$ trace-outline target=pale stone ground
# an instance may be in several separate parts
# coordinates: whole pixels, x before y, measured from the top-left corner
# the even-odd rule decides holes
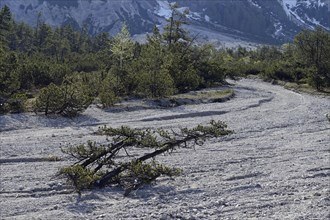
[[[49,119],[31,114],[24,114],[0,116],[0,215],[1,219],[154,219],[329,219],[330,193],[330,124],[324,116],[330,111],[330,97],[315,97],[286,90],[279,86],[272,85],[256,80],[245,79],[234,83],[236,98],[223,103],[218,103],[182,106],[170,109],[149,109],[130,111],[103,111],[94,107],[89,108],[81,117],[72,120],[60,118]],[[53,177],[59,168],[69,162],[65,160],[60,162],[43,162],[38,159],[52,155],[63,157],[59,147],[71,143],[83,143],[88,140],[104,141],[104,138],[93,135],[99,125],[106,124],[112,126],[127,125],[135,127],[150,127],[175,128],[207,123],[212,119],[225,121],[235,134],[221,139],[211,140],[203,146],[190,151],[180,149],[170,156],[158,158],[169,165],[181,167],[184,174],[172,180],[165,178],[158,180],[156,185],[143,187],[127,198],[122,196],[123,192],[120,188],[96,190],[84,193],[80,199],[76,194],[69,194],[64,182]]]

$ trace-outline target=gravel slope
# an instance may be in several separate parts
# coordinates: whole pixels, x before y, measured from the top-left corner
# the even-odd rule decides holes
[[[330,97],[315,97],[286,90],[279,86],[272,85],[256,80],[245,79],[234,83],[236,98],[224,103],[218,103],[182,106],[170,109],[150,109],[131,111],[107,112],[91,107],[81,117],[71,120],[60,118],[49,119],[26,114],[0,116],[0,170],[1,174],[0,197],[0,219],[228,219],[330,219],[329,207],[330,203],[330,126],[324,115],[330,111]],[[122,197],[123,191],[117,188],[97,190],[83,193],[80,199],[76,194],[69,194],[62,180],[54,179],[54,173],[69,161],[49,162],[40,160],[51,155],[62,156],[60,147],[70,143],[82,143],[88,140],[104,141],[104,137],[97,137],[92,134],[99,125],[107,124],[112,126],[127,125],[135,127],[152,127],[175,128],[182,126],[192,127],[200,123],[205,124],[212,119],[225,121],[235,134],[221,139],[211,140],[202,147],[197,147],[195,151],[179,150],[170,156],[158,158],[167,164],[183,168],[184,174],[174,180],[161,178],[156,185],[143,187],[127,198]]]

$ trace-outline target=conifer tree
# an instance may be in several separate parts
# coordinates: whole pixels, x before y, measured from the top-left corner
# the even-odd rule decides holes
[[[155,98],[164,97],[174,94],[174,83],[172,78],[168,71],[164,65],[165,53],[165,49],[162,43],[162,36],[159,31],[158,27],[154,27],[153,34],[147,37],[147,43],[142,49],[141,55],[138,61],[140,63],[139,66],[141,67],[138,73],[139,75],[139,81],[138,90],[146,96]]]
[[[193,65],[192,52],[192,48],[194,41],[189,35],[189,32],[184,29],[183,25],[188,25],[187,18],[188,13],[189,15],[189,10],[184,10],[183,12],[179,10],[179,6],[176,2],[175,4],[171,4],[171,15],[167,20],[167,24],[164,29],[164,33],[162,34],[167,50],[166,50],[164,67],[165,67],[172,77],[174,81],[176,89],[180,92],[185,92],[191,90],[196,89],[200,86],[201,79]]]
[[[133,57],[134,42],[131,40],[127,25],[125,23],[122,27],[121,32],[120,32],[115,36],[111,45],[111,51],[116,58],[119,62],[119,66],[121,70],[123,69],[124,61],[129,59]]]
[[[188,33],[183,27],[183,25],[188,24],[187,19],[187,15],[189,14],[189,10],[184,10],[182,13],[179,9],[179,5],[176,3],[170,5],[171,14],[169,18],[166,19],[167,23],[166,27],[165,25],[163,36],[170,50],[175,49],[175,44],[181,41],[181,42],[185,41],[187,42],[191,40]]]
[[[310,75],[310,80],[311,84],[315,86],[319,90],[325,86],[330,86],[330,35],[324,30],[320,27],[317,27],[315,31],[304,30],[295,37],[294,42],[296,46],[297,50],[298,56],[302,62],[306,65],[306,68],[315,67],[316,71]]]
[[[0,50],[1,48],[3,49],[7,47],[8,42],[6,38],[11,28],[11,22],[12,18],[10,10],[8,6],[4,6],[0,11]]]
[[[126,197],[133,190],[137,189],[142,185],[151,183],[161,175],[174,176],[180,174],[180,169],[176,168],[171,168],[156,161],[157,156],[165,153],[169,153],[178,148],[186,148],[190,149],[197,145],[202,146],[207,139],[229,135],[233,132],[228,130],[226,124],[220,121],[211,121],[209,125],[205,126],[199,125],[193,128],[182,128],[176,131],[172,131],[160,129],[155,130],[149,129],[134,129],[129,127],[123,126],[119,128],[104,127],[99,129],[98,134],[107,136],[108,143],[100,145],[95,142],[90,141],[85,144],[74,146],[70,146],[62,151],[74,158],[77,162],[60,170],[59,174],[65,176],[70,184],[74,187],[76,191],[80,194],[82,190],[89,189],[95,187],[102,187],[118,185],[124,188]],[[131,156],[130,152],[136,149],[144,149],[140,155]]]

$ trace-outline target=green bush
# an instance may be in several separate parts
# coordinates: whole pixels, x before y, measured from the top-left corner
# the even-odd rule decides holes
[[[315,70],[310,72],[309,77],[309,83],[318,90],[321,90],[326,87],[330,87],[330,35],[326,30],[319,26],[313,31],[309,30],[305,30],[296,35],[294,39],[294,44],[296,47],[296,51],[298,59],[304,66],[305,68],[309,68],[313,67]]]
[[[61,87],[58,86],[52,83],[50,85],[40,90],[39,95],[36,100],[35,107],[35,111],[40,112],[44,112],[45,114],[46,115],[54,113],[55,114],[62,107],[63,103],[63,93]]]
[[[19,62],[17,56],[13,53],[0,53],[0,97],[7,98],[9,98],[11,94],[15,93],[16,92],[20,89],[20,77],[18,73],[17,68]]]
[[[200,64],[198,68],[199,70],[199,74],[203,80],[202,79],[201,87],[208,87],[213,85],[217,83],[220,83],[224,82],[225,78],[225,69],[223,65],[223,63],[221,63],[218,61],[211,60],[211,61],[204,62]]]
[[[71,185],[73,185],[75,190],[80,194],[82,190],[91,188],[92,187],[94,182],[101,178],[100,177],[99,175],[94,173],[88,169],[80,165],[75,165],[71,166],[65,167],[61,169],[60,170],[58,174],[63,176],[67,178],[67,182]]]
[[[138,93],[145,97],[157,98],[166,97],[167,97],[173,94],[175,90],[173,79],[166,69],[161,68],[160,67],[159,72],[147,72],[147,69],[146,71],[139,74],[139,78],[137,79],[138,83],[138,87],[137,89]]]
[[[104,107],[109,107],[113,105],[118,101],[118,97],[116,95],[114,91],[115,89],[115,79],[113,76],[109,75],[102,81],[101,86],[99,89],[99,95],[98,95],[103,106]]]
[[[50,74],[50,68],[52,65],[48,62],[36,59],[35,57],[34,59],[28,60],[23,64],[20,67],[19,71],[21,88],[24,89],[31,89],[35,87],[40,88],[40,87],[49,85],[53,80]]]
[[[196,145],[202,146],[207,139],[220,137],[228,135],[233,132],[227,129],[227,125],[220,121],[211,121],[209,126],[205,126],[199,125],[193,128],[182,128],[178,131],[158,129],[140,129],[123,126],[119,128],[104,127],[100,128],[97,134],[102,135],[106,135],[108,143],[99,144],[95,142],[88,141],[87,144],[72,146],[62,150],[62,152],[74,158],[76,162],[69,166],[65,167],[60,171],[60,175],[64,175],[72,186],[79,192],[83,189],[88,189],[92,187],[103,187],[117,185],[125,188],[125,195],[145,184],[149,184],[162,175],[172,177],[180,174],[181,170],[176,168],[169,167],[156,161],[157,156],[163,154],[170,153],[174,150],[181,148],[192,149]],[[137,149],[145,149],[139,154],[132,156],[131,152],[138,152]]]
[[[0,102],[0,114],[9,113],[7,112],[14,113],[20,113],[25,111],[26,110],[25,106],[25,102],[26,102],[28,98],[26,94],[24,93],[19,93],[12,95],[10,98],[6,99],[1,99]]]
[[[46,115],[51,114],[59,114],[63,116],[69,117],[73,117],[84,110],[90,105],[92,101],[92,97],[88,94],[88,88],[79,82],[74,83],[70,80],[66,80],[60,87],[54,84],[50,84],[50,85],[42,89],[41,90],[35,104],[35,112],[42,112]]]
[[[310,85],[318,90],[321,90],[322,86],[323,88],[324,82],[324,78],[320,75],[315,73],[317,72],[314,68],[314,71],[312,70],[309,72],[307,81],[309,85]]]
[[[265,69],[263,73],[263,78],[267,80],[273,79],[278,80],[280,80],[292,82],[295,80],[294,71],[295,68],[294,67],[291,63],[284,61],[271,61],[273,62],[269,62]]]
[[[28,98],[26,94],[24,93],[18,93],[14,95],[8,100],[9,111],[13,113],[20,113],[25,111],[25,102],[26,102]]]
[[[73,56],[72,64],[72,68],[74,71],[81,72],[92,72],[97,71],[99,70],[101,65],[99,59],[98,61],[98,57],[92,54],[85,54],[82,56],[76,56],[78,57]]]

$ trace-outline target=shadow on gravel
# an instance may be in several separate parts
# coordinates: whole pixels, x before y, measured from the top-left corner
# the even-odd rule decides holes
[[[312,175],[307,176],[302,179],[315,178],[330,177],[330,172],[323,172],[319,173]]]
[[[246,175],[233,176],[226,179],[224,180],[229,181],[240,180],[248,178],[252,178],[257,177],[263,175],[261,172],[257,172],[257,173],[246,174]]]
[[[56,162],[61,161],[61,159],[57,157],[53,156],[55,157],[32,158],[9,158],[1,159],[0,157],[0,164],[13,163],[26,163],[43,162]]]
[[[61,116],[53,115],[46,116],[42,115],[35,115],[23,113],[18,114],[14,114],[0,115],[0,122],[1,126],[0,128],[0,132],[13,130],[20,129],[28,129],[37,127],[58,128],[63,128],[71,126],[77,128],[85,126],[91,126],[100,124],[99,120],[93,117],[86,115],[80,115],[74,118],[66,118]]]
[[[83,192],[81,196],[76,194],[76,199],[67,205],[66,208],[69,212],[78,214],[91,213],[97,209],[97,203],[106,201],[108,199],[103,195],[105,194],[104,190],[94,190],[87,192]],[[118,194],[118,190],[113,190],[114,195]],[[71,193],[75,194],[75,192]]]
[[[143,110],[153,109],[157,109],[157,107],[149,106],[139,105],[135,105],[137,106],[118,106],[112,107],[105,109],[102,110],[105,112],[112,113],[116,113],[129,112]]]
[[[67,187],[60,185],[55,186],[51,187],[47,187],[41,188],[43,187],[34,188],[27,190],[12,190],[6,191],[4,190],[0,191],[0,195],[1,195],[8,198],[10,197],[19,198],[35,198],[48,197],[56,195],[65,195],[72,194],[75,192],[74,191]]]
[[[275,98],[271,97],[269,98],[267,98],[259,100],[256,104],[252,104],[238,110],[238,111],[249,110],[247,109],[259,107],[263,104],[269,102],[270,102]]]
[[[229,192],[234,192],[248,190],[253,190],[260,189],[263,187],[259,184],[256,184],[252,185],[245,185],[237,187],[232,188],[227,190]]]
[[[141,121],[147,122],[150,121],[156,121],[169,120],[180,119],[187,118],[200,117],[204,117],[218,115],[225,114],[229,112],[227,111],[207,111],[203,112],[199,112],[184,114],[172,115],[168,116],[158,117],[142,119]]]
[[[309,172],[316,172],[320,171],[329,170],[330,172],[330,167],[316,167],[318,168],[313,168],[306,171]]]
[[[257,89],[255,88],[243,86],[237,86],[236,84],[235,89],[238,90],[242,90],[253,91],[257,91]]]

